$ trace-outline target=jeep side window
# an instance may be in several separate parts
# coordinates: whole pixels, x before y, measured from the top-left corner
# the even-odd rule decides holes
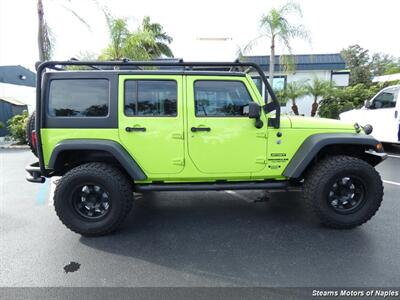
[[[52,117],[104,117],[108,115],[109,103],[109,81],[105,79],[55,79],[50,81],[50,87],[48,109],[48,115]]]
[[[223,81],[217,80],[213,81],[207,80],[199,80],[194,83],[195,103],[195,115],[198,117],[239,117],[248,115],[248,106],[252,99],[244,83],[240,81]]]
[[[177,116],[177,83],[173,80],[126,80],[125,82],[124,111],[126,116],[163,116],[172,117]]]
[[[396,105],[396,101],[398,94],[398,90],[394,89],[388,89],[384,91],[383,91],[375,97],[370,107],[368,108],[372,109],[389,108],[394,108]]]

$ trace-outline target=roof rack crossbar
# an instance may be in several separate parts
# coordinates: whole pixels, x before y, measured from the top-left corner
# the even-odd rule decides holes
[[[96,70],[103,70],[100,68],[96,67],[92,65],[86,65],[89,67]],[[73,57],[69,59],[71,60],[69,61],[79,61],[79,59]]]

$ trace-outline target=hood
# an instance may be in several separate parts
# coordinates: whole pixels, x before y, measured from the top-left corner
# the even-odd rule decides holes
[[[339,114],[340,121],[341,120],[345,121],[349,121],[353,120],[356,121],[358,116],[359,116],[360,112],[360,111],[364,110],[363,108],[361,109],[355,109],[343,112]]]
[[[338,120],[322,118],[309,117],[293,116],[289,116],[292,128],[302,128],[306,129],[310,128],[317,129],[332,129],[351,130],[355,131],[354,122],[347,122]]]

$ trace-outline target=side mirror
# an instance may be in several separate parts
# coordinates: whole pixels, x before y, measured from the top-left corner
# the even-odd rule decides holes
[[[365,100],[364,103],[364,107],[368,109],[370,108],[371,104],[369,100]]]
[[[255,125],[256,129],[257,127],[258,129],[263,127],[263,123],[261,119],[260,120],[261,114],[261,107],[258,103],[252,102],[250,102],[249,105],[249,113],[248,115],[250,119],[254,119],[256,120]]]

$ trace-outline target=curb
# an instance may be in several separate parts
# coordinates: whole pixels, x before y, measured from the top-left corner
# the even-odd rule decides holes
[[[29,149],[29,146],[27,145],[0,145],[0,149]]]

